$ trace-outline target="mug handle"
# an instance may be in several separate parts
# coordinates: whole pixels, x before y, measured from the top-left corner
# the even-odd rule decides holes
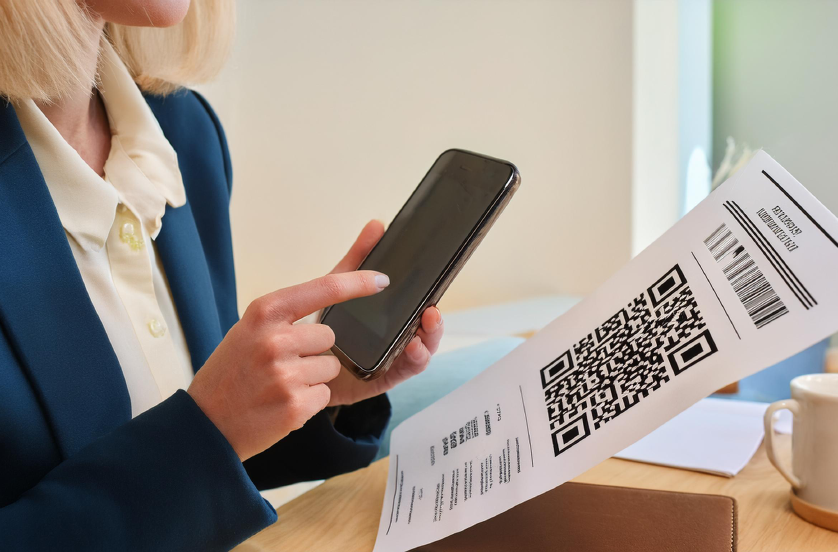
[[[795,489],[800,489],[802,486],[800,479],[784,466],[779,461],[775,453],[774,440],[773,416],[777,411],[785,409],[790,411],[796,418],[799,414],[799,403],[793,399],[788,399],[775,402],[770,405],[765,412],[764,419],[765,436],[764,438],[767,455],[770,462],[791,485]]]

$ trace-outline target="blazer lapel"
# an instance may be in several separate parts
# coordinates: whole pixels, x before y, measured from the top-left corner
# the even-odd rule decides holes
[[[63,457],[70,456],[89,442],[131,419],[130,400],[121,368],[97,313],[91,303],[55,208],[34,156],[19,125],[14,109],[9,104],[0,106],[0,320],[22,365],[39,396]]]
[[[201,367],[220,342],[223,336],[208,266],[189,201],[184,206],[177,208],[167,206],[160,233],[155,241],[158,253],[162,262],[190,353],[192,365],[195,372]]]
[[[167,205],[160,232],[155,242],[170,288],[190,353],[193,369],[196,373],[221,341],[223,336],[214,290],[206,257],[189,198],[189,190],[201,190],[204,186],[199,172],[192,171],[188,163],[189,156],[183,154],[188,150],[195,147],[193,134],[175,132],[179,120],[174,115],[165,99],[158,96],[146,96],[146,100],[166,137],[177,153],[184,185],[187,192],[187,203],[177,209]]]

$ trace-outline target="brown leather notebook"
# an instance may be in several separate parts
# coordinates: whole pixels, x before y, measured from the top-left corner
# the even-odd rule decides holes
[[[436,542],[414,549],[423,552],[490,552],[494,551],[607,552],[736,552],[737,512],[735,499],[725,496],[682,493],[574,483],[568,483],[519,505],[493,518]]]

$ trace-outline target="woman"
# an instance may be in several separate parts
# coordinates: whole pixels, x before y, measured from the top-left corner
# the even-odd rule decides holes
[[[124,0],[0,0],[0,92],[10,103],[0,105],[0,550],[228,549],[273,522],[277,516],[256,489],[325,477],[360,467],[371,461],[390,414],[385,391],[425,368],[442,335],[442,317],[434,307],[424,313],[419,333],[384,378],[372,383],[357,382],[328,352],[335,338],[328,326],[292,323],[326,305],[379,292],[390,282],[384,274],[354,270],[383,233],[381,223],[370,223],[331,275],[258,298],[238,320],[228,210],[232,174],[225,138],[216,116],[202,97],[178,86],[212,76],[224,58],[232,27],[232,0]]]

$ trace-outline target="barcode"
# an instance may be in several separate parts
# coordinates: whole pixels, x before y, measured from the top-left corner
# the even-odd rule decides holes
[[[703,241],[715,260],[719,263],[729,256],[729,259],[722,269],[723,273],[732,287],[753,322],[758,329],[763,327],[789,312],[787,308],[748,252],[726,225],[722,225]]]
[[[713,256],[717,263],[739,243],[737,239],[724,223],[719,228],[710,235],[704,242]]]

